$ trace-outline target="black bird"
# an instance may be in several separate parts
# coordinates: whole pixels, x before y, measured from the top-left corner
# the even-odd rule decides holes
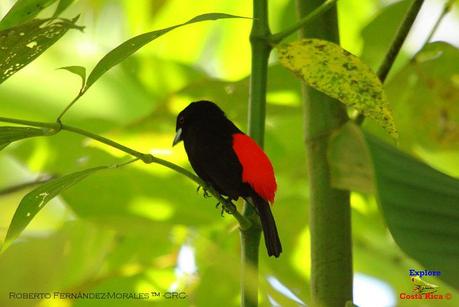
[[[270,206],[274,201],[277,186],[273,168],[270,160],[254,140],[245,134],[232,123],[215,103],[208,101],[197,101],[190,104],[178,114],[176,124],[176,134],[173,146],[183,140],[186,152],[191,165],[198,176],[217,191],[232,200],[237,200],[240,196],[254,205],[260,218],[266,246],[269,256],[279,257],[282,248],[275,222]]]

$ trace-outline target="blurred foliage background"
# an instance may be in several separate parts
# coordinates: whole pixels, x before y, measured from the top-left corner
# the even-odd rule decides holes
[[[111,306],[175,305],[192,306],[239,305],[239,235],[235,220],[228,216],[221,218],[214,199],[204,199],[189,180],[160,166],[135,163],[124,168],[101,172],[88,178],[49,203],[37,216],[22,235],[0,258],[0,306],[99,306],[99,300],[8,300],[8,292],[89,291],[149,292],[184,291],[189,296],[184,300],[168,300],[160,297],[147,301],[109,300]],[[131,147],[189,167],[182,145],[171,149],[176,114],[192,100],[207,99],[216,101],[243,130],[246,126],[250,56],[249,41],[250,21],[241,19],[199,23],[178,29],[151,43],[103,77],[66,116],[65,122],[109,137]],[[205,12],[220,12],[251,17],[251,3],[246,1],[112,0],[78,0],[62,14],[69,18],[81,14],[78,24],[86,26],[84,32],[71,31],[40,57],[0,86],[0,116],[52,122],[80,88],[78,77],[56,68],[72,65],[91,67],[105,54],[126,39],[138,34],[180,23]],[[401,135],[400,148],[450,175],[459,176],[459,60],[458,13],[457,8],[447,16],[434,36],[446,56],[435,58],[435,48],[410,60],[422,47],[443,4],[441,0],[429,0],[426,4],[390,76],[386,88]],[[279,66],[273,56],[269,74],[268,110],[265,147],[275,167],[279,187],[274,211],[285,251],[279,259],[270,259],[261,251],[262,305],[300,306],[308,302],[309,254],[308,199],[300,84],[298,80]],[[373,196],[355,193],[352,197],[353,242],[355,278],[355,303],[361,306],[409,305],[414,306],[458,306],[459,293],[436,278],[428,279],[453,295],[452,301],[398,301],[399,292],[412,292],[407,270],[423,268],[400,251],[387,230]],[[123,157],[118,151],[73,134],[63,132],[56,136],[16,142],[0,152],[0,237],[4,237],[17,205],[28,189],[9,190],[14,186],[33,181],[46,175],[57,176],[94,166],[111,164]],[[379,64],[409,1],[341,0],[338,5],[342,45],[374,68]],[[274,0],[270,2],[271,30],[278,31],[295,20],[295,2],[290,0]],[[368,120],[364,127],[382,137],[388,136]],[[15,1],[1,0],[0,15],[5,14]],[[52,15],[51,7],[41,13],[41,17]]]

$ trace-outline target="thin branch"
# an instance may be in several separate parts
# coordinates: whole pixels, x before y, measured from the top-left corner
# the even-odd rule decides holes
[[[398,30],[381,66],[379,68],[377,74],[382,83],[384,82],[407,36],[409,32],[424,1],[425,0],[414,0],[405,17],[403,22]]]
[[[324,2],[324,3],[309,14],[300,19],[297,23],[278,33],[274,34],[269,37],[269,41],[272,45],[276,45],[286,38],[290,35],[294,33],[316,19],[316,18],[320,16],[334,6],[337,0],[329,0]]]
[[[402,23],[399,28],[384,59],[377,72],[377,74],[382,83],[384,83],[387,77],[389,72],[392,67],[399,52],[419,12],[424,0],[414,0],[407,12]],[[359,114],[355,120],[358,125],[362,124],[365,118],[363,114]]]
[[[5,122],[23,125],[31,126],[36,127],[49,128],[57,130],[61,130],[58,123],[51,123],[43,122],[31,121],[19,119],[8,118],[4,117],[0,117],[0,122]]]
[[[79,128],[63,124],[60,125],[61,129],[67,131],[76,133],[90,138],[98,141],[105,144],[118,149],[122,151],[140,159],[145,163],[151,163],[153,158],[152,154],[146,154],[142,153],[120,144],[114,141],[96,134],[90,132]]]
[[[57,133],[63,130],[85,136],[124,152],[137,158],[119,165],[115,165],[114,168],[140,160],[147,164],[156,163],[168,168],[187,177],[201,186],[207,191],[211,193],[224,207],[226,212],[234,216],[240,225],[241,229],[245,229],[249,228],[251,224],[250,220],[241,215],[238,211],[236,206],[229,200],[224,198],[215,190],[204,182],[198,177],[189,171],[173,163],[154,156],[150,154],[142,153],[104,137],[82,129],[57,122],[53,123],[33,121],[1,117],[0,118],[0,122],[6,122],[36,127],[41,127],[54,129]]]
[[[79,93],[78,94],[66,107],[57,118],[56,122],[61,123],[62,118],[71,107],[80,99],[85,92],[84,87],[84,80],[83,82],[83,86]]]
[[[431,41],[431,40],[433,36],[436,32],[443,19],[451,10],[455,0],[449,0],[449,1],[445,3],[443,8],[442,12],[436,21],[436,22],[432,28],[424,44],[424,46]]]

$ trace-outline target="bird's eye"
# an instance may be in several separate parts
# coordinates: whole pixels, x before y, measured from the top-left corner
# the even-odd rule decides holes
[[[179,120],[179,124],[184,124],[184,120],[185,122],[184,117],[180,117]]]

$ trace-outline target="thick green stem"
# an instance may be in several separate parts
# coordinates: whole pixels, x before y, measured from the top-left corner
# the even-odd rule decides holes
[[[248,117],[249,135],[261,146],[263,146],[264,139],[266,104],[266,94],[268,67],[268,60],[271,50],[269,39],[271,34],[268,22],[268,9],[267,0],[253,0],[253,23],[250,37],[252,61],[251,68],[250,91]],[[241,306],[247,307],[258,306],[258,264],[259,246],[261,234],[258,217],[254,209],[250,204],[246,203],[244,207],[243,215],[252,222],[252,226],[245,230],[241,230]]]
[[[335,130],[348,120],[345,107],[339,102],[309,87],[304,86],[305,128],[308,163],[309,193],[309,222],[311,237],[311,292],[312,306],[344,306],[346,302],[352,300],[352,284],[353,280],[352,263],[351,224],[350,207],[350,192],[333,188],[330,182],[330,170],[327,158],[328,137]],[[334,42],[339,43],[336,6],[326,12],[301,32],[301,37],[308,37],[319,38]],[[298,10],[301,18],[323,4],[324,0],[313,0],[307,1],[297,0]]]

